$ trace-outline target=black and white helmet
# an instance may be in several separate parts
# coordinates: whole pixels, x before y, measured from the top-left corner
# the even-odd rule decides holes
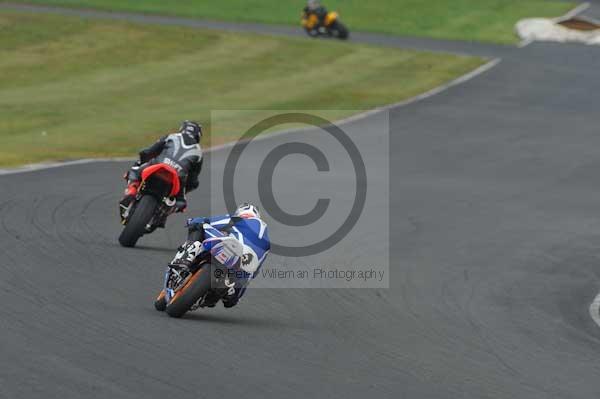
[[[308,0],[307,3],[307,7],[312,10],[313,10],[319,7],[320,5],[320,4],[319,0]]]
[[[180,133],[189,135],[197,142],[199,143],[202,135],[202,126],[196,122],[188,120],[181,123],[179,131]]]
[[[247,218],[255,218],[259,219],[261,218],[260,213],[258,207],[255,206],[249,203],[244,203],[238,206],[238,207],[232,216],[246,219]]]

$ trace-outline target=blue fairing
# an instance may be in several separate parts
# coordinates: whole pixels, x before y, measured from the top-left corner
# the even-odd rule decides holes
[[[255,252],[258,259],[258,267],[253,275],[244,271],[240,277],[242,281],[238,281],[239,287],[236,282],[235,294],[238,300],[244,295],[248,282],[257,275],[261,267],[265,260],[270,249],[270,241],[266,224],[258,219],[244,219],[235,223],[230,234],[240,241],[251,248]],[[217,237],[223,234],[216,230],[224,228],[229,225],[231,219],[229,215],[222,215],[209,218],[200,217],[187,220],[187,227],[201,226],[206,223],[210,224],[213,228],[204,230],[207,237]]]
[[[270,242],[267,225],[259,219],[244,219],[234,224],[231,234],[243,243],[251,248],[256,254],[259,260],[259,270],[266,257],[270,248]],[[187,223],[187,227],[200,226],[207,222],[217,230],[225,227],[229,224],[231,219],[229,215],[220,215],[207,218],[201,217],[189,219]],[[207,236],[217,236],[211,231],[207,231]],[[254,273],[255,277],[258,271]]]

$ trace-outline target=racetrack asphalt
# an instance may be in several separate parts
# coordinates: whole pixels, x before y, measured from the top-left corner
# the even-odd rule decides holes
[[[589,8],[582,13],[583,15],[591,18],[596,20],[596,21],[600,20],[600,1],[598,0],[590,0],[588,2],[590,6]]]
[[[342,250],[335,248],[321,260],[323,264],[348,263],[352,247],[376,263],[385,263],[384,252],[369,252],[370,241],[389,241],[390,269],[389,289],[254,289],[236,309],[201,310],[182,320],[173,320],[153,310],[152,301],[161,283],[163,268],[184,236],[182,215],[172,217],[166,230],[143,238],[138,249],[119,248],[116,204],[122,189],[121,175],[127,163],[95,163],[1,176],[2,198],[0,204],[1,301],[0,318],[0,397],[13,398],[149,398],[171,396],[198,398],[220,396],[350,398],[592,398],[600,396],[600,330],[588,316],[588,307],[600,286],[600,184],[599,79],[600,50],[591,46],[535,43],[510,53],[496,68],[440,94],[390,111],[389,218],[383,207],[367,219]],[[320,193],[333,188],[342,199],[353,196],[344,169],[320,179],[312,162],[291,157],[277,165],[277,198],[287,209],[308,210]],[[377,203],[386,193],[387,162],[370,145],[370,141],[385,141],[386,115],[377,113],[343,126],[360,148],[369,170],[369,198]],[[201,215],[223,206],[219,190],[199,190],[191,194],[190,215]],[[202,186],[216,185],[227,151],[211,152],[202,179]],[[242,165],[248,174],[260,163],[261,147],[283,143],[290,137],[278,136],[255,144]],[[292,136],[335,154],[332,142],[307,132]],[[300,237],[273,227],[272,236],[276,240],[304,239],[319,232],[304,232]],[[236,188],[241,192],[256,192],[256,181],[237,179]],[[300,189],[292,184],[300,177],[307,177]],[[389,219],[389,230],[376,226]],[[275,255],[269,265],[285,261]]]

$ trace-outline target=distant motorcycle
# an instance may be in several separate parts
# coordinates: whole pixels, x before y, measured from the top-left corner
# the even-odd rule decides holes
[[[313,13],[308,13],[304,12],[302,16],[302,25],[309,36],[313,37],[322,36],[328,36],[338,38],[343,40],[348,38],[349,32],[347,28],[339,19],[339,14],[336,12],[328,12],[322,24],[320,22],[318,16]]]
[[[154,303],[156,310],[166,312],[169,316],[177,318],[182,317],[186,312],[195,310],[202,306],[208,301],[212,302],[225,296],[235,283],[229,280],[233,273],[239,273],[233,269],[242,256],[243,246],[237,239],[229,236],[210,238],[202,242],[186,242],[178,251],[175,257],[166,270],[163,289],[159,294]],[[205,225],[207,229],[215,229],[209,225]],[[179,266],[185,264],[185,267]]]
[[[164,227],[167,218],[170,214],[175,212],[176,196],[180,190],[180,180],[177,171],[169,165],[163,163],[159,163],[145,168],[142,173],[142,180],[135,199],[128,208],[121,210],[121,216],[122,222],[125,226],[119,237],[120,245],[127,247],[133,247],[142,235],[152,233],[157,227]]]

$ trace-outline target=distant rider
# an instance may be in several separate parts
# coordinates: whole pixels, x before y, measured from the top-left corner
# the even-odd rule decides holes
[[[161,137],[157,142],[139,152],[139,159],[125,175],[128,185],[125,191],[125,197],[120,201],[121,215],[127,210],[135,197],[141,182],[142,171],[148,166],[159,163],[165,163],[175,168],[179,176],[181,189],[176,198],[175,208],[179,213],[186,209],[187,203],[185,194],[199,187],[198,177],[201,170],[203,159],[202,151],[199,143],[202,135],[202,126],[195,122],[187,120],[182,123],[178,132]]]
[[[319,21],[319,25],[323,26],[325,21],[325,17],[327,16],[328,12],[326,8],[320,4],[320,0],[308,0],[306,5],[303,10],[306,16],[308,17],[313,14],[317,16]]]
[[[242,256],[239,261],[228,274],[226,283],[229,289],[225,296],[219,295],[205,298],[200,307],[214,307],[220,298],[226,308],[234,307],[243,295],[250,281],[258,272],[270,251],[270,241],[266,224],[261,218],[258,208],[252,204],[244,203],[231,215],[225,215],[208,218],[196,218],[188,220],[188,236],[187,245],[193,245],[197,241],[202,242],[204,248],[209,247],[212,239],[227,236],[236,238],[243,246]],[[177,256],[171,266],[178,267],[190,267],[195,261],[181,260]],[[185,249],[181,247],[180,251]]]

